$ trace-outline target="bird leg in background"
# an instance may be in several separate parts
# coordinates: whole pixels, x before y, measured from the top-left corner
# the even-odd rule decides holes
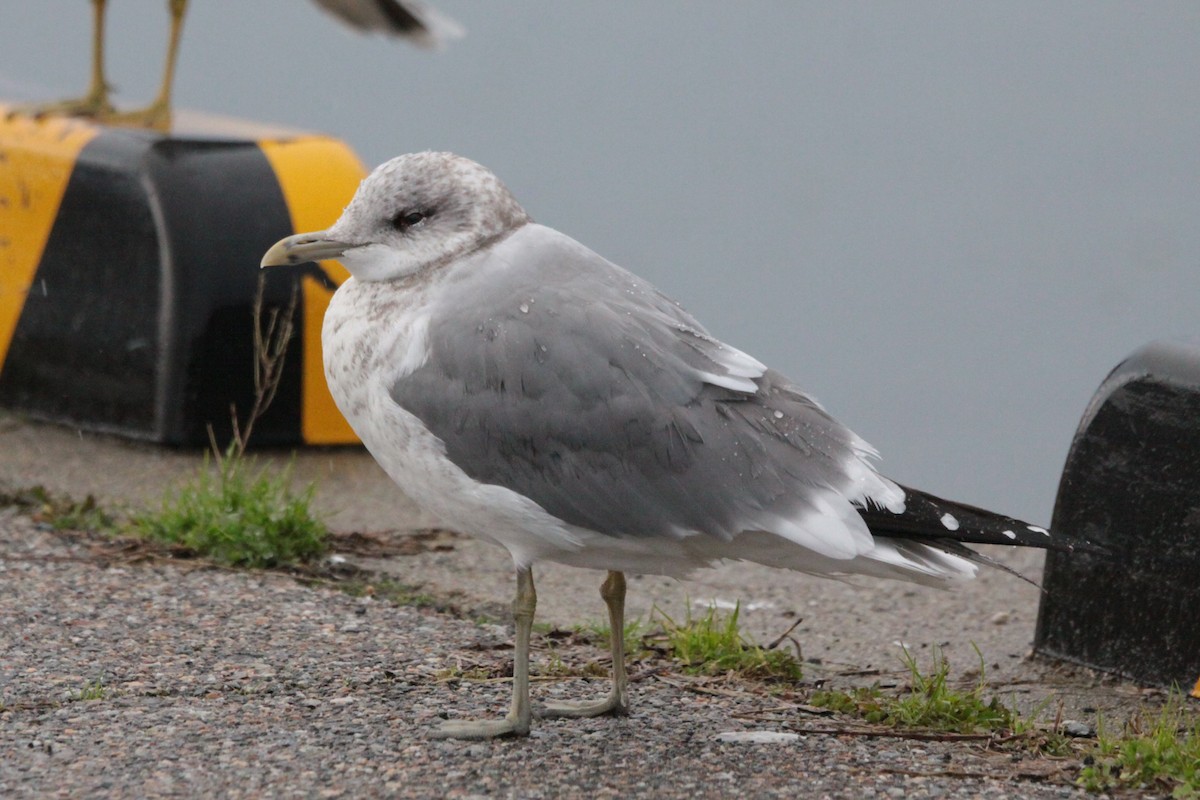
[[[18,114],[40,117],[51,115],[74,116],[101,118],[114,112],[108,96],[109,87],[105,78],[104,53],[104,32],[107,0],[92,0],[93,17],[92,69],[90,86],[86,95],[81,98],[46,103],[23,105],[11,109],[8,114],[9,118]]]
[[[610,642],[612,658],[612,687],[609,695],[605,700],[595,703],[573,703],[547,704],[543,712],[544,717],[567,717],[571,718],[592,717],[607,714],[620,716],[628,714],[627,679],[625,667],[624,636],[624,603],[626,591],[625,577],[621,571],[610,571],[599,591],[608,608],[610,623]]]
[[[449,720],[433,731],[431,735],[437,738],[484,739],[510,735],[528,735],[531,721],[531,712],[529,688],[529,657],[532,626],[536,605],[536,593],[530,567],[522,567],[517,570],[517,592],[513,604],[513,611],[516,630],[513,669],[513,687],[510,711],[502,720]]]
[[[171,17],[170,35],[164,67],[162,81],[156,98],[145,108],[129,112],[113,113],[110,107],[109,112],[97,115],[98,120],[109,124],[149,128],[161,131],[169,130],[171,122],[171,98],[176,64],[178,59],[183,23],[187,8],[188,0],[168,0],[168,6]]]

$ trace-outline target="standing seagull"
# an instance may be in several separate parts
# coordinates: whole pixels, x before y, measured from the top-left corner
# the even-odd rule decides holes
[[[453,154],[426,152],[398,157],[373,170],[331,229],[283,238],[264,255],[262,267],[337,258],[352,272],[326,310],[322,339],[326,377],[338,406],[386,473],[445,526],[507,547],[516,565],[514,685],[510,712],[502,720],[446,722],[437,735],[468,739],[528,733],[531,719],[528,678],[529,641],[536,599],[530,565],[541,559],[609,571],[600,591],[611,617],[612,692],[599,703],[548,706],[547,715],[578,717],[627,712],[623,641],[624,572],[682,576],[725,559],[744,560],[821,575],[865,574],[939,586],[975,575],[975,561],[987,562],[963,543],[1011,544],[1070,549],[1071,542],[1032,525],[902,487],[874,470],[875,451],[784,377],[744,352],[718,341],[672,299],[563,234],[533,222],[498,178],[481,165]]]
[[[104,32],[107,0],[91,0],[93,7],[92,73],[89,91],[82,98],[20,108],[15,111],[38,115],[53,114],[90,117],[102,123],[166,130],[170,128],[172,87],[184,20],[189,0],[166,0],[171,19],[169,40],[162,80],[156,97],[147,108],[129,112],[117,112],[109,100],[109,85],[105,77]],[[464,31],[459,24],[419,0],[313,0],[321,7],[355,28],[367,32],[377,31],[408,39],[420,47],[437,48],[446,40],[462,37]]]

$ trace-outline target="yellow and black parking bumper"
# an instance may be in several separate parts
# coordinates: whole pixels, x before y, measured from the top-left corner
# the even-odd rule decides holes
[[[170,135],[101,127],[77,120],[9,116],[0,105],[0,405],[37,418],[169,444],[205,444],[211,424],[220,442],[229,436],[231,404],[244,414],[254,401],[253,303],[262,253],[282,235],[327,227],[339,216],[365,171],[347,145],[325,136],[282,133],[231,122],[195,118],[189,131]],[[298,280],[300,302],[276,400],[254,429],[257,444],[348,444],[357,440],[330,399],[321,368],[320,325],[329,297],[347,273],[334,261],[320,265],[268,271],[264,307],[285,309]]]

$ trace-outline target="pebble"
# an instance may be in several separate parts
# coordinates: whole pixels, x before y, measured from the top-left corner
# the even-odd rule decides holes
[[[792,743],[797,741],[801,738],[799,734],[787,732],[767,731],[730,731],[718,733],[715,738],[719,741],[737,743],[764,744]]]
[[[1066,720],[1062,722],[1061,727],[1063,734],[1073,737],[1093,737],[1097,734],[1095,728],[1091,725],[1084,722],[1073,720]]]

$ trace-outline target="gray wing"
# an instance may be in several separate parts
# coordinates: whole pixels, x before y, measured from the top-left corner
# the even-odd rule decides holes
[[[819,492],[847,487],[846,467],[862,442],[780,375],[710,337],[690,315],[640,279],[579,247],[543,248],[501,271],[478,267],[442,294],[429,329],[429,356],[425,364],[392,387],[393,400],[420,419],[445,445],[446,456],[475,480],[517,491],[563,521],[609,535],[653,536],[700,532],[726,539],[748,528],[768,530],[780,518],[795,519],[810,510]]]
[[[464,31],[459,24],[419,0],[313,0],[316,4],[356,29],[366,32],[378,31],[407,38],[420,47],[438,47],[444,40],[462,37]]]

